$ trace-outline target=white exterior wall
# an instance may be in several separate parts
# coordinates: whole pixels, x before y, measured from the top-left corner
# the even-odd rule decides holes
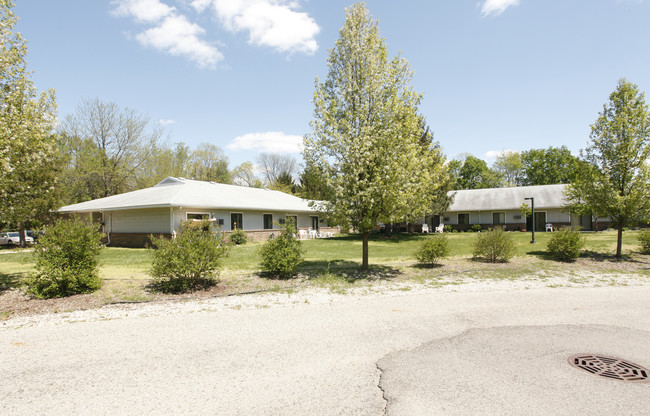
[[[475,224],[488,225],[493,224],[493,213],[498,212],[505,212],[505,224],[525,224],[525,218],[521,217],[521,212],[518,210],[500,211],[448,212],[441,216],[443,224],[458,225],[458,213],[470,213],[470,220],[469,224]],[[540,209],[535,209],[536,212],[546,212],[546,222],[551,223],[568,223],[572,220],[570,214],[559,209]],[[515,219],[518,215],[522,218]],[[447,221],[443,220],[446,218],[450,219]]]
[[[119,233],[170,233],[170,217],[169,208],[154,208],[152,209],[144,209],[117,211],[112,211],[106,214],[109,218],[109,222],[107,226],[108,232]]]
[[[211,218],[219,219],[223,219],[222,231],[231,231],[231,213],[242,213],[243,228],[245,231],[260,230],[264,230],[263,214],[271,214],[273,217],[273,229],[280,229],[279,220],[286,217],[287,212],[259,211],[231,210],[227,211],[196,208],[183,208],[181,209],[175,208],[173,213],[174,219],[174,228],[178,233],[181,222],[186,220],[188,213],[209,213]],[[315,216],[318,214],[296,213],[289,213],[288,215],[298,217],[297,228],[307,228],[311,226],[311,216]],[[324,223],[320,225],[326,226]]]

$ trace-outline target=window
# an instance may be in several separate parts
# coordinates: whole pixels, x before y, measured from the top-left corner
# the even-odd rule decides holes
[[[231,230],[242,229],[244,228],[243,219],[243,214],[239,213],[231,213]]]
[[[263,214],[263,219],[264,229],[273,229],[273,218],[272,214]]]
[[[459,213],[458,216],[458,224],[461,225],[469,225],[469,213]]]
[[[297,228],[297,216],[288,216],[290,215],[286,216],[286,220],[288,221],[292,221],[293,226],[296,228]]]
[[[497,225],[501,225],[505,224],[505,212],[494,212],[493,215],[493,224]]]
[[[311,221],[311,228],[314,230],[319,230],[319,221],[317,216],[312,216],[310,217]]]
[[[186,215],[186,219],[189,220],[209,220],[210,216],[210,214],[208,213],[187,213]]]

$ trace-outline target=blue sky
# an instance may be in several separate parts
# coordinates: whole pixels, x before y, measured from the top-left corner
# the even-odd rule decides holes
[[[165,127],[169,142],[184,142],[193,147],[205,141],[223,147],[233,167],[246,160],[254,161],[259,151],[296,152],[301,137],[308,132],[313,109],[311,101],[316,75],[325,78],[328,49],[333,46],[351,2],[338,0],[18,0],[14,10],[21,20],[16,28],[29,42],[28,65],[38,89],[55,88],[60,118],[72,113],[83,98],[97,98],[139,111]],[[400,51],[415,71],[414,88],[424,95],[421,109],[449,159],[466,151],[491,162],[497,152],[565,145],[575,152],[587,145],[589,129],[619,79],[625,77],[650,94],[650,0],[401,0],[368,0],[365,5],[378,22],[392,56]]]

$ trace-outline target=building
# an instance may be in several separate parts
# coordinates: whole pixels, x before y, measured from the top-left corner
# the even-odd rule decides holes
[[[480,189],[452,191],[454,198],[448,210],[443,214],[425,218],[430,227],[435,227],[441,223],[459,230],[466,230],[477,224],[485,229],[496,226],[501,226],[508,230],[532,230],[532,216],[526,217],[522,216],[521,207],[525,202],[530,208],[531,202],[528,198],[534,198],[535,216],[535,231],[545,231],[547,224],[552,224],[555,229],[564,226],[580,227],[584,230],[593,230],[595,226],[594,219],[591,215],[578,216],[565,211],[566,200],[564,194],[566,185],[560,184],[546,185]],[[605,228],[606,221],[599,219],[599,229]]]
[[[287,218],[294,220],[298,228],[334,232],[339,230],[327,226],[315,209],[309,206],[309,201],[278,191],[179,178],[169,177],[152,187],[63,207],[58,210],[63,214],[86,214],[102,224],[102,231],[106,234],[109,245],[124,247],[143,247],[148,243],[150,235],[170,236],[179,231],[181,222],[189,220],[211,220],[227,233],[235,229],[243,229],[251,239],[258,241],[264,240],[277,231]]]

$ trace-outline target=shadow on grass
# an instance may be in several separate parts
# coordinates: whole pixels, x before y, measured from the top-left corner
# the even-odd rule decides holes
[[[20,287],[22,283],[23,276],[25,275],[21,273],[17,273],[9,274],[0,272],[0,295],[7,290]]]
[[[390,236],[384,233],[371,233],[369,237],[369,242],[374,242],[397,243],[407,241],[419,241],[429,234],[415,233],[395,232]],[[330,239],[341,241],[362,241],[362,236],[358,234],[350,234],[346,235],[340,235]]]
[[[615,263],[619,262],[640,263],[640,261],[636,259],[629,255],[622,255],[621,257],[617,257],[613,254],[609,253],[605,253],[587,250],[586,250],[581,253],[579,257],[589,259],[600,262],[611,262]]]
[[[220,281],[215,278],[198,278],[194,279],[176,278],[167,278],[163,279],[154,280],[146,285],[145,289],[151,292],[155,292],[167,294],[179,294],[207,290],[215,286]]]
[[[426,263],[417,263],[412,266],[414,268],[421,269],[425,269],[429,270],[436,269],[443,267],[443,264],[437,263],[432,264]]]
[[[297,274],[289,277],[299,276],[311,280],[321,279],[336,276],[337,279],[341,279],[348,283],[352,283],[363,280],[370,281],[379,281],[392,279],[402,274],[400,270],[393,267],[382,265],[370,265],[368,270],[361,270],[361,263],[347,260],[335,260],[327,261],[324,260],[320,261],[305,261],[299,266]],[[261,277],[276,279],[288,278],[287,277],[282,277],[260,274]]]

